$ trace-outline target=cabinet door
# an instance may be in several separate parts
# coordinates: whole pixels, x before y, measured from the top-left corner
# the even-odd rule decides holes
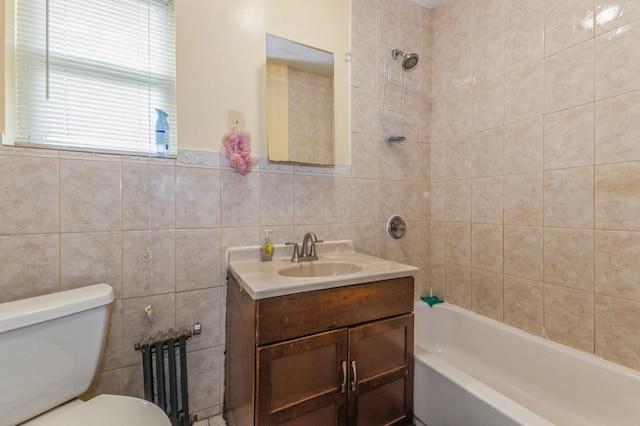
[[[348,334],[346,328],[257,348],[257,364],[258,368],[257,381],[257,407],[256,416],[259,425],[314,426],[346,425],[347,360],[347,340]]]
[[[349,395],[349,425],[396,425],[411,424],[413,417],[412,411],[413,387],[413,314],[408,314],[399,317],[378,321],[349,329],[349,352],[350,372]]]

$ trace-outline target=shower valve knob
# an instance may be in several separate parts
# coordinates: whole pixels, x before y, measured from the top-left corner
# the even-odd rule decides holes
[[[388,236],[394,239],[399,239],[403,237],[406,231],[406,222],[402,217],[398,215],[394,215],[387,221],[387,225],[386,227]]]

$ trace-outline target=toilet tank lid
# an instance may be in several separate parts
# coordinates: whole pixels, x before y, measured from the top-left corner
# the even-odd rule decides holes
[[[0,304],[0,333],[2,333],[73,314],[109,304],[114,300],[113,290],[109,284],[101,283],[79,288]]]

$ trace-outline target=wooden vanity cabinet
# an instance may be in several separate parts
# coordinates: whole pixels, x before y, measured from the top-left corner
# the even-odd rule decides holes
[[[412,423],[413,370],[413,277],[408,277],[256,300],[252,299],[238,284],[233,275],[229,274],[227,297],[227,315],[225,397],[225,416],[230,426],[267,425],[305,426],[356,425],[403,425]]]

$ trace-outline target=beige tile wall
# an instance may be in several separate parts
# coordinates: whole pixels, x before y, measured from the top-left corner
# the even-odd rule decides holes
[[[640,308],[640,214],[640,1],[613,2],[602,0],[449,0],[433,11],[432,146],[431,278],[433,287],[449,301],[528,331],[595,354],[640,370],[640,329],[635,325]]]
[[[303,163],[330,164],[334,163],[333,134],[333,126],[334,120],[332,107],[326,107],[333,105],[333,78],[329,76],[324,76],[290,68],[288,68],[288,112],[288,145],[289,153],[287,158],[291,161],[298,161]]]
[[[142,395],[140,356],[132,346],[144,335],[201,321],[203,334],[189,340],[190,409],[204,419],[221,412],[223,397],[225,290],[224,251],[227,247],[259,244],[265,228],[273,229],[276,243],[302,238],[306,231],[315,231],[321,239],[353,239],[360,251],[422,267],[417,283],[417,293],[428,290],[430,199],[424,196],[429,190],[430,164],[429,125],[417,125],[416,137],[400,148],[378,141],[377,113],[382,101],[378,81],[393,48],[420,53],[420,63],[414,73],[423,81],[421,95],[408,101],[424,123],[430,123],[426,94],[430,93],[429,11],[407,0],[389,2],[385,0],[354,0],[353,5],[353,47],[352,66],[353,102],[352,165],[328,169],[269,166],[264,159],[248,177],[232,172],[218,153],[181,151],[178,160],[150,159],[113,155],[99,155],[37,149],[0,147],[0,258],[3,262],[0,277],[0,303],[103,281],[112,285],[115,291],[105,355],[89,395],[107,393]],[[385,222],[393,214],[402,214],[408,222],[408,235],[397,242],[385,236]],[[157,321],[151,325],[143,309],[150,302],[154,307]],[[147,263],[143,259],[149,245],[152,257]]]

